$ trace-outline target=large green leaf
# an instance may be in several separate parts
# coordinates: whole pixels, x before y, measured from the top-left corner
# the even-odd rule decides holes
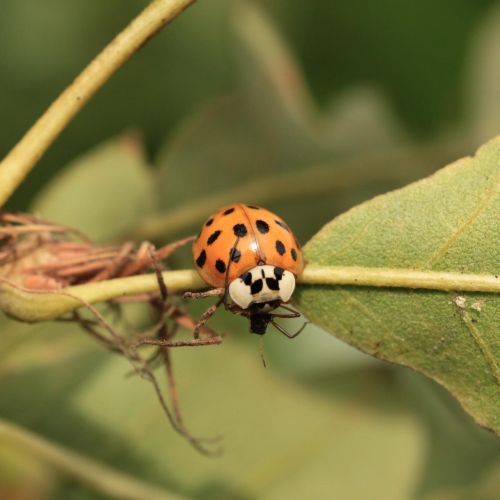
[[[310,319],[356,347],[377,357],[411,367],[429,376],[447,388],[479,423],[500,433],[500,298],[498,294],[462,293],[401,289],[349,287],[330,287],[303,286],[298,295],[299,307]],[[500,269],[500,139],[496,138],[480,149],[475,157],[461,160],[428,178],[397,191],[378,197],[351,210],[326,225],[304,248],[308,264],[384,267],[499,275]]]

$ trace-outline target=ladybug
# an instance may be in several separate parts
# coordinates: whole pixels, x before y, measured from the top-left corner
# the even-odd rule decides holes
[[[302,251],[291,229],[280,217],[261,207],[239,203],[222,208],[206,220],[193,244],[192,250],[195,267],[203,280],[213,288],[207,292],[187,293],[189,297],[219,296],[219,301],[206,311],[198,323],[194,333],[196,338],[200,329],[221,304],[234,313],[247,317],[250,321],[250,332],[263,335],[270,323],[288,337],[293,338],[301,332],[306,324],[295,334],[290,334],[276,322],[275,318],[295,318],[300,316],[299,312],[285,305],[289,302],[295,288],[296,279],[305,266]],[[285,313],[272,312],[278,308],[285,309]]]

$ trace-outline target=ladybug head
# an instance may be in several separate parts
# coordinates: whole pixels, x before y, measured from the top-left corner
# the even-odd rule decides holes
[[[250,332],[260,335],[264,335],[266,333],[267,327],[272,318],[271,314],[267,313],[256,313],[250,315],[249,320],[250,318]]]
[[[229,286],[229,294],[234,303],[243,309],[247,309],[255,305],[288,302],[295,288],[295,278],[294,274],[282,268],[270,265],[258,265],[243,274],[231,282]]]
[[[270,302],[253,304],[248,308],[248,312],[246,315],[250,321],[250,332],[255,334],[262,335],[266,333],[267,325],[272,321],[273,315],[269,312],[279,307],[281,303],[278,299]]]

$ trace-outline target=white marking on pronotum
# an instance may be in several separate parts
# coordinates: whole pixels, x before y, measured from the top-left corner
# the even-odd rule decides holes
[[[258,265],[231,282],[229,286],[229,294],[234,303],[243,309],[247,309],[252,304],[271,302],[275,301],[288,302],[292,296],[295,286],[295,278],[294,274],[281,268],[270,265]],[[252,293],[252,284],[254,289],[254,293]]]

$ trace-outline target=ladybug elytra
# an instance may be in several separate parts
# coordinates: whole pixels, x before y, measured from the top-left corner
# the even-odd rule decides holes
[[[206,283],[212,286],[215,290],[191,296],[220,295],[220,300],[216,307],[222,303],[232,312],[249,318],[251,332],[263,335],[269,323],[289,337],[295,337],[301,330],[292,336],[274,321],[275,317],[286,318],[299,317],[300,313],[284,305],[289,302],[295,288],[296,277],[303,271],[304,263],[302,251],[294,235],[286,223],[279,217],[266,209],[252,205],[234,204],[216,211],[205,223],[193,244],[193,258],[197,271]],[[284,308],[288,313],[279,314],[271,312],[280,307]],[[227,304],[228,295],[233,303]]]

